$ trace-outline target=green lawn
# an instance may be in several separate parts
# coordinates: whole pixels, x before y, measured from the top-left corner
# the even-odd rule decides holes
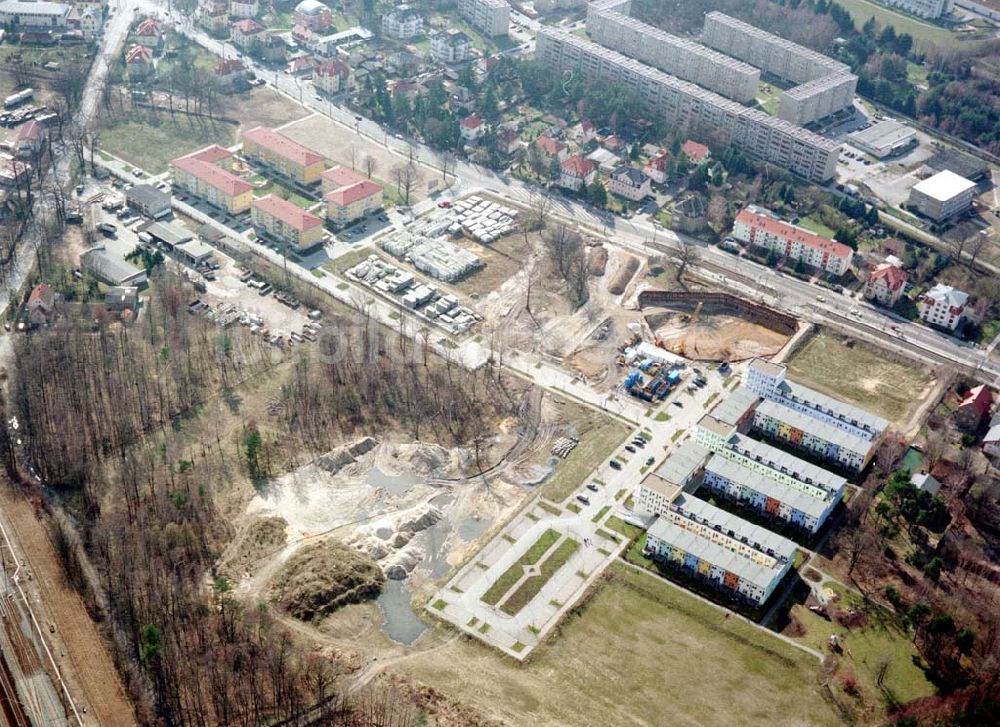
[[[579,547],[579,542],[571,538],[566,538],[541,564],[540,568],[541,574],[527,579],[501,606],[501,610],[505,613],[512,616],[518,613],[535,597],[554,574],[566,564]]]
[[[550,529],[541,535],[538,539],[518,561],[504,572],[483,596],[481,600],[490,605],[495,605],[524,574],[523,567],[535,564],[558,540],[560,535],[557,531]]]
[[[267,184],[253,192],[256,197],[262,197],[270,194],[274,194],[303,208],[308,209],[318,203],[314,200],[311,200],[273,180],[267,180]]]
[[[642,532],[642,529],[634,525],[627,523],[616,516],[612,516],[607,520],[605,524],[607,528],[621,534],[630,539]]]
[[[610,418],[583,407],[578,407],[580,415],[577,425],[579,443],[564,460],[560,461],[552,475],[542,486],[542,494],[554,502],[561,502],[571,495],[598,466],[610,456],[629,434],[630,430],[624,425]]]
[[[835,0],[843,7],[850,12],[856,28],[860,30],[867,21],[873,16],[881,26],[892,25],[898,33],[908,33],[917,41],[926,41],[946,45],[954,45],[962,42],[958,35],[949,30],[923,21],[915,17],[898,12],[884,6],[868,0]]]
[[[827,238],[832,239],[836,231],[830,228],[814,217],[809,216],[800,218],[798,225],[819,235]]]
[[[98,130],[98,144],[106,151],[152,174],[158,174],[166,171],[170,160],[214,143],[227,147],[236,141],[236,126],[228,123],[189,119],[179,116],[172,121],[168,115],[145,112],[136,112],[127,120],[114,120]]]
[[[936,690],[913,660],[917,653],[911,641],[911,634],[901,623],[898,617],[876,606],[870,606],[868,623],[863,627],[849,630],[839,626],[810,611],[804,605],[798,604],[792,608],[791,616],[805,628],[805,634],[793,638],[822,652],[828,652],[827,645],[831,633],[843,637],[843,652],[839,658],[854,670],[867,701],[882,702],[882,696],[875,680],[881,659],[889,661],[883,688],[894,701],[905,702],[933,694]],[[845,594],[838,606],[864,608],[860,594],[826,582],[823,587],[830,587],[839,593]],[[842,662],[840,672],[846,665]]]
[[[801,725],[828,727],[842,724],[822,694],[820,667],[816,659],[761,630],[655,578],[615,562],[606,571],[608,579],[586,604],[571,612],[559,628],[559,634],[534,651],[529,662],[521,665],[470,639],[451,640],[435,650],[415,654],[389,667],[481,712],[481,722],[517,725]]]
[[[911,408],[919,403],[920,396],[932,381],[931,376],[920,368],[891,358],[859,342],[845,339],[832,333],[822,331],[812,337],[797,351],[789,362],[789,378],[846,402],[862,407],[889,420],[898,422],[904,419]]]
[[[601,520],[606,514],[610,510],[610,505],[606,505],[600,509],[598,513],[592,518],[592,522],[597,522]]]

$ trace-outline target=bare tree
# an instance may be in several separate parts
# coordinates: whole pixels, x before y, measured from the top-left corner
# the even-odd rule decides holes
[[[417,169],[413,165],[407,164],[400,164],[393,168],[393,177],[396,184],[397,191],[403,198],[405,206],[410,207],[410,202],[411,193],[418,180],[419,176]]]
[[[350,158],[351,168],[352,170],[356,170],[356,165],[357,149],[355,145],[351,144],[348,149],[348,153]]]
[[[985,248],[989,241],[989,230],[982,230],[971,236],[967,248],[969,255],[968,266],[970,270],[974,270],[977,258]]]
[[[700,256],[700,251],[696,244],[689,238],[680,236],[676,258],[678,266],[677,273],[677,281],[681,282],[688,267],[696,263]]]
[[[377,163],[374,157],[370,155],[366,155],[363,160],[363,167],[366,174],[369,179],[371,179],[377,167]]]

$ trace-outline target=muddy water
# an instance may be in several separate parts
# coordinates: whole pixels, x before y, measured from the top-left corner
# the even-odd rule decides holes
[[[405,581],[388,580],[384,589],[377,601],[385,620],[381,625],[382,631],[392,640],[407,646],[412,645],[416,640],[428,627],[415,613],[411,604],[411,594]]]
[[[422,484],[425,479],[414,473],[404,472],[394,476],[386,473],[376,466],[371,469],[366,476],[365,483],[375,488],[383,488],[388,494],[403,494],[412,487],[418,484]]]

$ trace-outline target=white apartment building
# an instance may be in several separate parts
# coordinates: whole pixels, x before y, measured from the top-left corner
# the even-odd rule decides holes
[[[536,36],[536,60],[552,68],[555,73],[574,69],[590,82],[615,81],[633,88],[645,101],[647,112],[660,115],[673,124],[704,123],[744,151],[779,166],[814,182],[825,183],[834,177],[840,145],[816,134],[758,110],[749,108],[691,83],[677,78],[610,49],[550,26],[543,26]]]
[[[744,242],[804,263],[818,269],[836,276],[842,275],[850,268],[853,257],[853,250],[844,244],[822,237],[813,232],[777,219],[758,207],[748,206],[739,213],[734,222],[733,237]]]
[[[30,2],[19,0],[7,0],[0,4],[0,25],[20,29],[40,28],[53,29],[65,28],[67,24],[67,18],[70,12],[70,6],[62,3],[46,2]]]
[[[688,486],[701,471],[710,454],[709,449],[689,437],[673,452],[666,458],[656,471],[646,476],[636,489],[635,496],[636,509],[640,512],[659,515],[665,514],[684,488]]]
[[[917,16],[929,19],[937,19],[947,14],[951,11],[953,5],[952,0],[880,0],[881,3],[889,6],[898,8]]]
[[[857,79],[845,64],[717,11],[706,14],[701,42],[717,50],[784,79],[801,85],[782,93],[779,117],[792,123],[806,124],[852,105]]]
[[[475,27],[489,37],[507,36],[509,32],[510,8],[506,0],[458,0],[458,6],[459,14]]]
[[[382,21],[382,31],[384,35],[399,39],[405,39],[412,38],[424,32],[424,17],[419,11],[406,5],[400,5],[399,7],[383,16]]]
[[[675,36],[630,17],[628,0],[605,0],[588,6],[587,31],[590,38],[599,44],[633,58],[684,80],[692,82],[721,95],[745,104],[751,104],[755,99],[760,78],[760,70],[748,64],[713,50],[696,42]]]
[[[468,60],[472,47],[471,39],[463,32],[453,29],[433,35],[431,39],[431,55],[436,62],[449,64],[460,63]]]
[[[918,302],[918,310],[920,319],[929,324],[952,331],[956,330],[965,318],[965,308],[969,296],[964,292],[943,284],[937,284],[922,296]]]
[[[925,216],[937,222],[941,222],[961,213],[969,208],[976,193],[977,184],[946,169],[920,182],[911,188],[908,203]]]

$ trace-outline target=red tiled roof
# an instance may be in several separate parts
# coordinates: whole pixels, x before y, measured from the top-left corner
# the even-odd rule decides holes
[[[139,36],[149,37],[151,36],[156,37],[160,35],[161,29],[159,22],[153,19],[146,19],[139,23],[135,32]]]
[[[232,24],[232,28],[239,30],[244,35],[253,35],[265,31],[264,27],[251,18],[245,18]]]
[[[755,213],[745,208],[736,216],[736,221],[743,223],[754,229],[762,229],[769,234],[774,235],[787,241],[796,242],[839,258],[850,258],[853,253],[852,249],[846,245],[820,236],[812,232],[765,215]]]
[[[367,178],[350,169],[340,165],[337,165],[325,171],[321,174],[321,178],[337,187],[342,187],[355,184]]]
[[[547,156],[556,156],[562,151],[566,149],[566,145],[548,136],[542,135],[535,140],[535,146]]]
[[[145,46],[139,44],[135,44],[129,49],[126,55],[126,63],[133,63],[137,62],[148,63],[152,63],[152,53],[150,49]]]
[[[213,74],[220,76],[225,76],[234,73],[245,71],[246,68],[242,61],[235,59],[222,59],[217,62],[213,68]]]
[[[264,197],[256,199],[252,203],[254,208],[258,209],[300,232],[306,231],[322,225],[322,219],[293,203],[283,199],[273,194],[269,194]]]
[[[323,62],[314,71],[316,75],[327,76],[332,76],[337,75],[345,78],[349,76],[350,70],[346,64],[340,61],[331,59]]]
[[[972,407],[976,409],[981,417],[986,415],[989,411],[992,405],[992,394],[989,388],[985,385],[980,385],[968,391],[966,395],[961,402],[960,407]]]
[[[366,198],[382,193],[382,186],[368,179],[362,179],[362,180],[352,184],[338,188],[324,195],[324,200],[335,203],[340,206],[345,206]]]
[[[47,306],[51,306],[54,292],[50,286],[44,283],[39,283],[32,291],[26,305],[31,306],[39,303]]]
[[[257,127],[244,133],[244,139],[248,139],[275,154],[302,166],[309,166],[324,160],[323,156],[299,144],[271,129],[263,127]]]
[[[31,119],[19,129],[16,137],[17,141],[32,140],[41,140],[43,126],[36,119]]]
[[[646,165],[647,168],[653,168],[661,171],[665,171],[666,163],[669,158],[669,154],[666,150],[649,159]]]
[[[462,119],[460,124],[463,128],[472,129],[478,128],[484,124],[484,120],[474,114]]]
[[[870,275],[870,281],[874,282],[880,279],[884,279],[888,287],[893,291],[897,290],[906,284],[908,277],[907,273],[903,269],[889,263],[881,263],[875,267]]]
[[[683,144],[682,149],[683,153],[690,159],[694,161],[702,161],[711,153],[708,147],[692,140],[688,140]]]
[[[297,71],[314,68],[316,65],[316,58],[307,55],[294,58],[289,63],[289,68],[292,72]]]
[[[578,154],[570,157],[563,161],[560,166],[563,171],[574,176],[585,178],[596,169],[596,164],[592,161]]]
[[[171,165],[194,176],[231,197],[253,190],[253,186],[241,178],[216,165],[215,163],[232,155],[229,151],[217,145],[212,145],[200,150],[171,161]]]

